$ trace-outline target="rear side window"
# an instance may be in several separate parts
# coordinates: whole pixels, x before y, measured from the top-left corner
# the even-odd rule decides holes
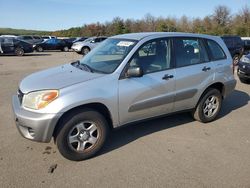
[[[207,44],[211,53],[212,57],[213,60],[217,60],[226,59],[226,56],[223,50],[219,45],[218,43],[212,40],[207,40]]]
[[[174,46],[176,61],[176,67],[181,67],[196,64],[206,62],[210,61],[209,60],[208,55],[204,44],[202,40],[203,39],[195,38],[184,38],[180,37],[182,38],[174,38]]]

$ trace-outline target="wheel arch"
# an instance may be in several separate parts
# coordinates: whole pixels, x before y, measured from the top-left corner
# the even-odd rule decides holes
[[[85,109],[91,109],[96,111],[103,115],[107,121],[110,129],[114,129],[113,124],[112,116],[109,110],[106,105],[105,105],[101,103],[88,103],[90,104],[86,104],[74,107],[63,113],[59,119],[58,120],[53,131],[52,137],[53,136],[55,142],[55,139],[57,135],[62,127],[62,126],[61,122],[66,118]]]
[[[224,97],[225,89],[224,84],[220,82],[215,82],[217,83],[214,83],[206,87],[206,88],[202,93],[199,98],[199,99],[196,104],[194,109],[196,108],[202,98],[207,92],[209,89],[213,88],[219,90],[222,95],[222,100]]]

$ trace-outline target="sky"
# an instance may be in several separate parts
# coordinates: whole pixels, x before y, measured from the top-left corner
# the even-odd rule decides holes
[[[250,0],[170,0],[121,0],[123,1],[115,0],[0,0],[0,28],[5,27],[19,29],[25,29],[44,30],[51,31],[63,29],[67,29],[71,27],[79,27],[85,24],[94,23],[98,22],[103,23],[110,21],[115,17],[119,17],[125,19],[129,18],[136,19],[141,19],[148,13],[156,17],[172,17],[179,18],[184,15],[190,18],[198,17],[202,18],[213,13],[215,7],[219,5],[225,5],[229,7],[232,14],[236,14],[240,10],[246,5],[250,6]]]

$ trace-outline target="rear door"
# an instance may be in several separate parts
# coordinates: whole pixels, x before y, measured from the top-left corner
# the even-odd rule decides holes
[[[137,50],[128,64],[128,67],[137,66],[141,67],[144,73],[142,77],[138,77],[130,78],[123,77],[119,81],[119,115],[120,123],[124,124],[168,113],[172,112],[174,104],[175,88],[175,71],[173,68],[171,52],[171,40],[166,38],[167,39],[156,39],[148,42],[144,44]]]
[[[176,73],[176,88],[175,105],[174,110],[177,111],[185,110],[194,108],[198,100],[199,96],[199,91],[201,90],[209,84],[213,82],[214,74],[214,66],[212,62],[210,62],[209,58],[204,41],[199,38],[182,37],[178,37],[173,40],[174,45]]]

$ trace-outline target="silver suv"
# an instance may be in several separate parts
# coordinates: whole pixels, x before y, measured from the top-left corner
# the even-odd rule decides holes
[[[90,38],[89,38],[83,41],[79,42],[77,42],[73,43],[72,47],[70,48],[72,49],[76,52],[80,54],[86,55],[88,53],[103,41],[108,37],[92,37]]]
[[[13,108],[17,127],[22,136],[31,140],[42,142],[49,142],[53,136],[61,154],[69,160],[82,160],[92,156],[101,149],[108,135],[109,130],[124,125],[170,113],[189,110],[195,119],[204,123],[212,121],[216,118],[221,108],[222,100],[235,89],[236,82],[232,73],[232,58],[226,46],[220,37],[196,34],[176,33],[138,33],[113,36],[106,40],[81,60],[32,74],[21,81],[17,95],[13,96]]]

